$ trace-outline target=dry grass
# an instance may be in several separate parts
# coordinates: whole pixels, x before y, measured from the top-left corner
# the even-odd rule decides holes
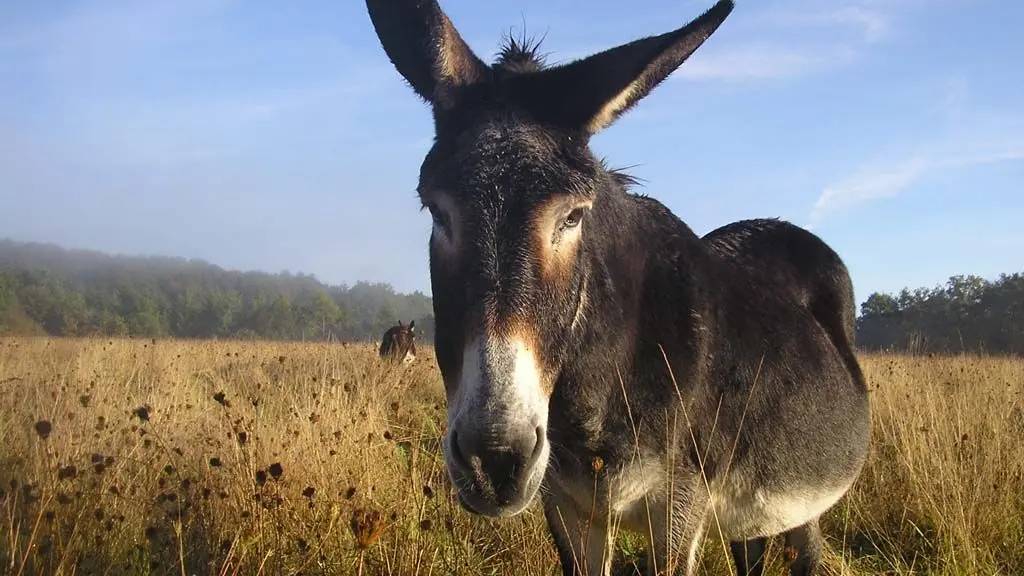
[[[458,508],[438,448],[444,421],[444,397],[433,356],[425,349],[412,367],[383,365],[369,346],[271,343],[10,339],[0,341],[0,560],[5,574],[517,574],[558,574],[557,563],[537,505],[515,521],[490,521],[472,517]],[[970,358],[924,359],[869,355],[862,360],[874,390],[874,444],[870,462],[855,489],[824,519],[830,574],[1013,574],[1024,564],[1024,415],[1021,398],[1024,362]],[[720,541],[705,543],[703,574],[729,574]],[[772,573],[784,573],[777,544],[770,551]],[[620,547],[629,558],[636,552],[636,537],[626,537]]]

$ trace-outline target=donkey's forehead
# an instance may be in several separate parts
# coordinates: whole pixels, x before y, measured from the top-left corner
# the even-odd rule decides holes
[[[438,131],[438,151],[447,156],[450,161],[458,163],[489,161],[496,164],[513,161],[545,162],[558,157],[568,142],[566,136],[523,118],[517,114],[499,111],[490,113],[485,111],[476,113],[469,112],[464,119],[447,130],[443,128]]]
[[[564,132],[512,117],[486,117],[465,125],[461,130],[438,133],[437,141],[425,160],[422,175],[422,185],[427,188],[439,188],[456,193],[460,191],[476,195],[488,191],[511,191],[535,197],[562,194],[594,196],[601,164],[594,158],[585,145]]]

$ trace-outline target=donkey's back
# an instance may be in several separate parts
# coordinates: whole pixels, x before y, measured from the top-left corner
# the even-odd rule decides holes
[[[765,218],[736,221],[720,227],[706,234],[703,239],[713,256],[730,260],[735,264],[771,279],[773,289],[788,291],[820,321],[833,339],[844,340],[852,347],[855,342],[855,303],[852,282],[844,262],[834,250],[812,232],[782,220]]]

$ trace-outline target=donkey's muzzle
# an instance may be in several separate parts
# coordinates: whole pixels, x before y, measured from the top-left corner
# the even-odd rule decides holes
[[[462,476],[462,485],[458,486],[463,505],[471,512],[491,516],[505,515],[507,510],[521,511],[532,497],[538,465],[546,441],[544,426],[537,426],[513,435],[499,438],[469,430],[453,429],[450,441],[451,460],[458,476]]]

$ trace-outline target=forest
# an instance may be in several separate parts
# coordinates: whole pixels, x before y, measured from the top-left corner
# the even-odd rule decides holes
[[[931,288],[903,289],[897,294],[873,293],[861,304],[857,324],[857,346],[869,350],[887,350],[910,353],[954,353],[963,352],[1018,356],[1024,353],[1024,274],[1015,272],[990,280],[971,275],[953,275],[945,284]]]
[[[54,245],[0,240],[0,334],[71,336],[110,336],[286,340],[331,340],[354,341],[378,340],[386,328],[401,320],[406,323],[415,320],[420,340],[431,341],[433,321],[431,299],[423,293],[401,294],[385,283],[358,282],[351,286],[331,286],[305,274],[230,271],[204,261],[159,256],[149,257],[111,255],[94,251],[62,248]]]
[[[399,294],[389,284],[360,281],[351,286],[325,284],[311,275],[228,270],[204,261],[160,256],[121,256],[44,244],[0,240],[0,334],[71,336],[112,336],[286,340],[374,341],[394,322],[415,320],[421,341],[432,342],[433,324],[431,298],[423,293]],[[904,289],[897,294],[873,293],[860,305],[857,321],[857,345],[862,349],[917,353],[976,352],[1019,355],[1024,351],[1024,274],[1016,272],[991,280],[969,275],[953,275],[945,284],[931,288]]]

